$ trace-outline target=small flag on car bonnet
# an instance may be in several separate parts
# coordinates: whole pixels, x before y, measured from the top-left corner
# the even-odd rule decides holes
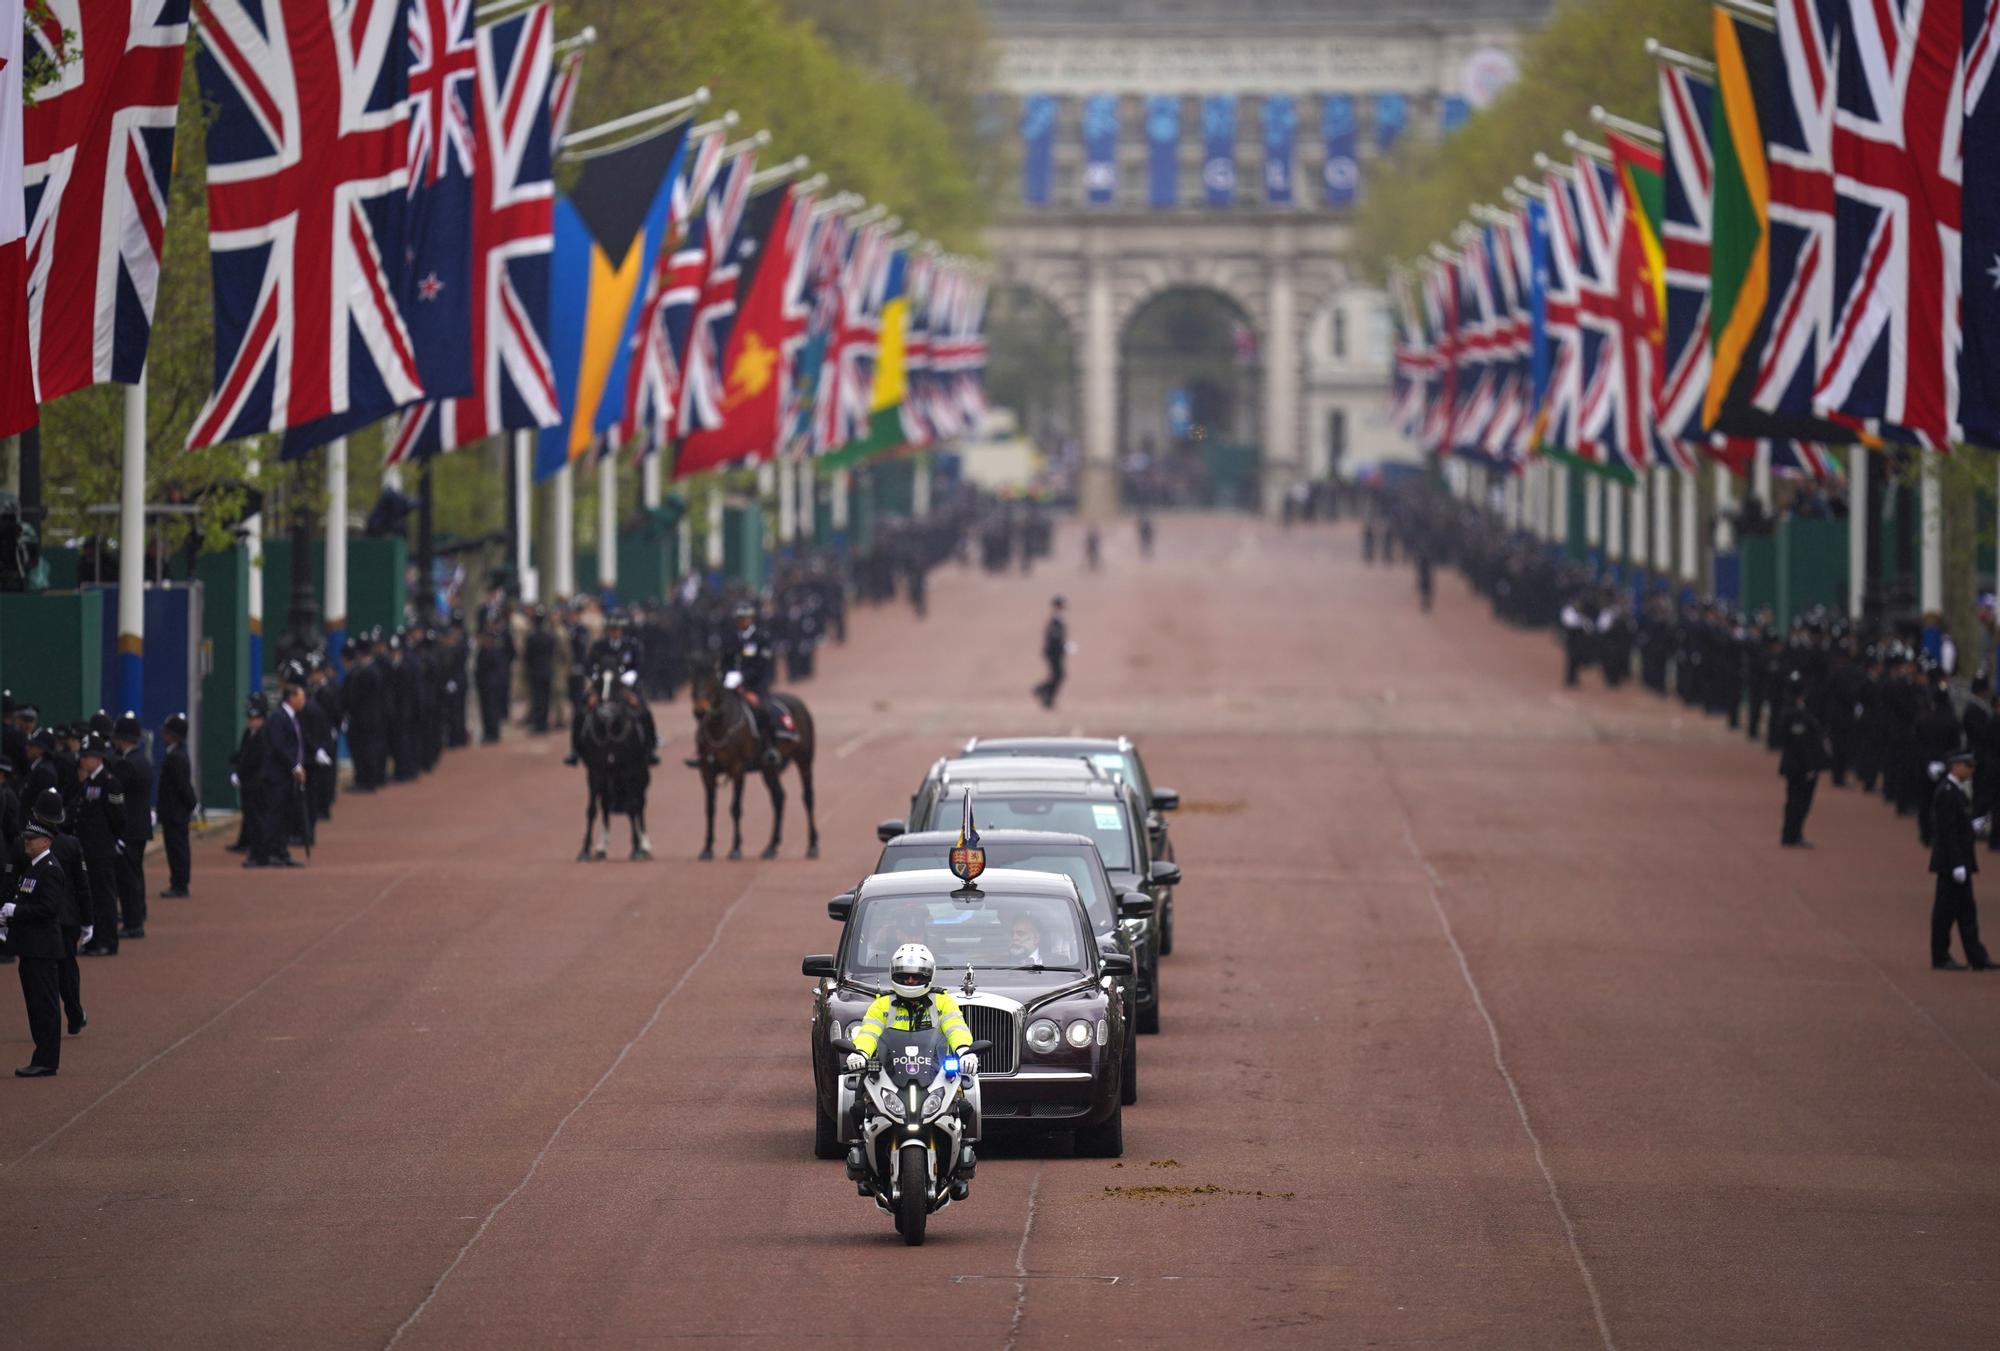
[[[973,793],[969,786],[964,794],[962,825],[958,841],[949,854],[949,867],[952,874],[967,884],[972,883],[985,870],[986,858],[975,823],[972,803]]]

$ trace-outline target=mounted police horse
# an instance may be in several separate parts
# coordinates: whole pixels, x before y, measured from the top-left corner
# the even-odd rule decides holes
[[[607,857],[612,814],[626,815],[631,821],[633,861],[652,857],[645,826],[645,808],[650,779],[651,746],[647,744],[644,719],[626,699],[616,671],[607,667],[594,671],[589,682],[589,705],[582,716],[578,734],[578,753],[586,768],[589,794],[585,836],[577,860],[584,862]]]
[[[777,765],[764,764],[764,747],[750,703],[742,692],[725,687],[718,665],[712,663],[695,672],[689,687],[696,726],[696,756],[706,797],[706,833],[700,859],[713,859],[717,782],[725,774],[734,784],[730,810],[733,834],[729,859],[742,858],[741,811],[745,776],[754,770],[762,775],[772,803],[774,828],[762,859],[778,857],[786,798],[781,779],[786,764],[797,767],[809,831],[808,858],[819,857],[813,777],[815,746],[814,723],[804,703],[794,694],[771,694],[769,714],[790,717],[795,739],[775,741]]]

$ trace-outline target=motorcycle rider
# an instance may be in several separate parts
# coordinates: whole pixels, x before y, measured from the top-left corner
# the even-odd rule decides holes
[[[846,1057],[845,1068],[850,1074],[864,1071],[884,1032],[913,1031],[928,1026],[944,1034],[949,1048],[959,1055],[961,1076],[976,1076],[979,1057],[967,1049],[974,1039],[955,999],[945,991],[933,988],[936,964],[932,951],[922,943],[906,943],[897,949],[890,960],[890,992],[877,996],[849,1037],[855,1049]],[[849,1167],[857,1172],[865,1165],[858,1143],[850,1148]]]

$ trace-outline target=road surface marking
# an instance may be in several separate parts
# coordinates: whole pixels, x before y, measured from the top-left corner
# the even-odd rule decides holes
[[[478,1227],[431,1286],[426,1295],[396,1329],[385,1346],[393,1348],[427,1311],[450,1276],[455,1272],[500,1214],[526,1189],[573,1118],[589,1105],[634,1049],[661,1019],[667,1006],[718,947],[723,934],[734,914],[756,889],[755,877],[719,917],[708,944],[697,954],[655,1006],[645,1023],[623,1046],[593,1086],[565,1113],[518,1183],[486,1213]]]
[[[1014,1351],[1019,1341],[1025,1310],[1029,1280],[1026,1264],[1026,1256],[1035,1221],[1039,1186],[1044,1165],[1038,1165],[1031,1180],[1023,1229],[1017,1252],[1015,1266],[1016,1290],[1008,1337],[1002,1351]]]
[[[850,740],[836,749],[834,754],[837,761],[846,759],[887,732],[888,727],[877,727]]]

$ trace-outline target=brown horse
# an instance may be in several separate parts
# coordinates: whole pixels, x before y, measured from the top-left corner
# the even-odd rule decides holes
[[[754,770],[763,776],[775,815],[770,840],[760,857],[767,859],[778,857],[786,796],[781,781],[786,763],[797,767],[809,831],[808,858],[818,858],[813,772],[815,737],[813,721],[804,703],[794,695],[772,694],[773,712],[790,713],[797,739],[775,742],[779,762],[775,767],[763,764],[763,747],[749,703],[741,693],[725,688],[717,666],[711,665],[695,673],[689,688],[696,728],[696,754],[706,796],[706,833],[700,859],[713,859],[717,779],[727,774],[734,786],[730,810],[733,834],[729,859],[742,858],[741,813],[745,776]]]

